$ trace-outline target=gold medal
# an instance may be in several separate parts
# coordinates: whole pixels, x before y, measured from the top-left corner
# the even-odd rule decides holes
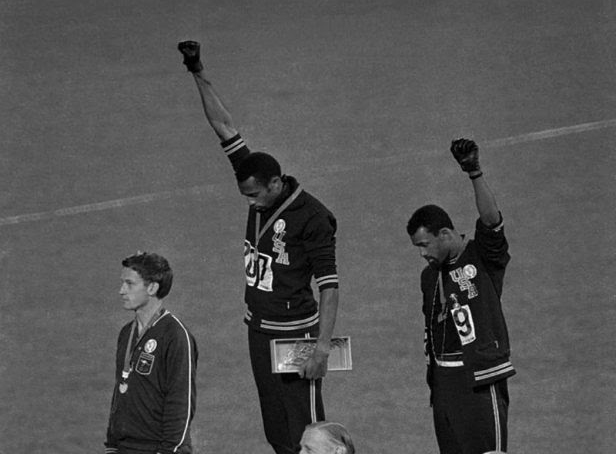
[[[127,383],[124,383],[124,382],[119,385],[119,390],[122,394],[126,393],[128,387]]]

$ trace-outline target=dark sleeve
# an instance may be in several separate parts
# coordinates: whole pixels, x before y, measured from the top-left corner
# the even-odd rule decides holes
[[[163,390],[165,397],[163,415],[163,438],[159,450],[163,453],[171,453],[190,440],[190,424],[195,411],[196,403],[196,394],[195,383],[197,360],[197,350],[195,342],[188,330],[174,317],[174,324],[169,334],[169,341],[166,349],[165,358],[166,377]]]
[[[122,329],[118,337],[116,348],[116,364],[114,380],[114,386],[112,396],[109,419],[108,422],[105,445],[105,453],[110,454],[118,452],[118,448],[117,441],[111,430],[111,423],[116,404],[116,396],[119,378],[121,374],[123,366],[123,353],[124,355],[126,345],[122,341],[123,337],[128,337],[127,327],[131,326],[129,324]]]
[[[239,164],[250,152],[242,137],[238,134],[231,138],[227,140],[220,142],[224,152],[230,161],[232,165],[234,172],[237,172]]]
[[[335,218],[330,212],[319,212],[310,218],[304,230],[303,235],[304,249],[306,253],[313,272],[319,291],[328,288],[338,288],[338,280],[336,260],[336,241],[335,236],[337,225]]]
[[[429,299],[434,288],[434,283],[431,278],[434,274],[429,267],[425,267],[421,274],[422,308],[424,315],[424,352],[426,363],[426,382],[430,390],[429,397],[430,406],[433,406],[433,395],[432,391],[433,387],[433,371],[434,367],[433,360],[431,353],[432,349],[431,341],[428,328],[430,321],[429,319],[431,315],[426,303]]]
[[[510,256],[508,252],[508,243],[505,236],[503,219],[501,214],[499,223],[494,226],[485,226],[481,220],[477,219],[476,223],[475,240],[479,253],[484,262],[497,269],[504,269],[510,260]]]

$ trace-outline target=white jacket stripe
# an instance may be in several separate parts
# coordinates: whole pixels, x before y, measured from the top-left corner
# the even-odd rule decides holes
[[[188,384],[187,389],[188,391],[186,419],[184,430],[181,438],[179,442],[175,447],[173,451],[176,452],[178,448],[182,445],[186,438],[189,429],[192,403],[192,360],[193,362],[192,355],[191,341],[187,330],[184,326],[176,317],[172,315],[172,317],[176,320],[183,330],[185,334],[187,342],[188,358]]]
[[[474,372],[475,379],[476,381],[483,380],[496,376],[507,373],[513,370],[513,365],[509,361],[495,367]]]

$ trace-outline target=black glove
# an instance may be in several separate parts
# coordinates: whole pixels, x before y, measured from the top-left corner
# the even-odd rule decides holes
[[[200,44],[195,41],[184,41],[179,43],[178,44],[178,49],[184,57],[183,64],[186,65],[188,71],[193,73],[203,71],[203,66],[200,60]]]
[[[456,160],[460,165],[462,170],[467,173],[481,170],[478,157],[478,147],[474,141],[462,138],[452,141],[450,150]]]

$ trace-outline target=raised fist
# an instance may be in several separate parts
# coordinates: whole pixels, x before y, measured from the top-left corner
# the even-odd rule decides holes
[[[183,64],[186,65],[188,71],[193,73],[203,71],[203,66],[200,60],[200,44],[195,41],[184,41],[179,43],[178,44],[178,49],[184,57]]]
[[[471,172],[480,170],[478,155],[478,147],[474,141],[467,139],[461,138],[452,141],[450,150],[454,157],[461,167],[464,172]]]

